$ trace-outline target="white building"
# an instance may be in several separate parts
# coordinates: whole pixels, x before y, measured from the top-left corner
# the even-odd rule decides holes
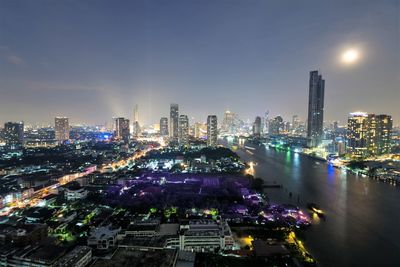
[[[83,199],[87,197],[88,193],[88,191],[81,187],[79,188],[66,188],[65,193],[65,198],[69,201],[74,201],[79,199]]]
[[[183,225],[180,226],[180,230],[179,237],[175,238],[171,238],[167,240],[166,247],[169,248],[179,248],[180,250],[196,252],[212,252],[218,249],[232,249],[234,244],[234,240],[229,226],[225,220],[221,220],[217,221],[213,220],[194,220],[189,222],[189,224]]]

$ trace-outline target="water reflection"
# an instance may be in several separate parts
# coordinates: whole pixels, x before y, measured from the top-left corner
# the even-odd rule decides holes
[[[315,160],[298,154],[270,149],[260,148],[252,155],[242,150],[238,150],[239,155],[247,162],[257,161],[256,171],[258,176],[270,182],[275,181],[284,185],[283,189],[271,189],[266,192],[273,202],[285,202],[295,204],[300,200],[298,205],[305,210],[307,202],[315,202],[327,213],[326,221],[322,220],[317,216],[311,215],[315,223],[306,233],[306,244],[321,266],[400,266],[400,244],[397,239],[400,235],[400,212],[400,189],[386,184],[377,182],[366,177],[358,177],[327,165],[320,161],[318,165]],[[292,198],[288,197],[289,192],[292,192]]]

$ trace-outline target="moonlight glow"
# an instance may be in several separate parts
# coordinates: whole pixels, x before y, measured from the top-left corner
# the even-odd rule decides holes
[[[342,55],[342,62],[346,64],[352,64],[358,61],[358,60],[360,56],[358,51],[353,49],[345,51]]]

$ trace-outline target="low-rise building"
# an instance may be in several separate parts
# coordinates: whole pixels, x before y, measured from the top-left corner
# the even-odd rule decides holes
[[[107,225],[109,226],[104,226],[96,228],[93,228],[90,233],[90,235],[87,240],[87,245],[98,249],[107,249],[110,247],[115,246],[118,234],[121,230],[120,228],[116,229],[112,229],[111,225]]]

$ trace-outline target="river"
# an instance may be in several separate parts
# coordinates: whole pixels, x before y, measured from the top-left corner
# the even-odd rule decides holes
[[[254,170],[255,177],[261,177],[267,182],[275,182],[283,185],[283,189],[265,189],[271,202],[295,204],[305,209],[309,202],[317,203],[326,214],[326,220],[321,220],[314,215],[313,224],[305,233],[304,240],[307,250],[316,258],[319,266],[400,266],[400,188],[365,177],[354,175],[335,168],[321,161],[302,155],[288,151],[281,151],[260,146],[253,150],[247,150],[241,147],[236,151],[241,158],[247,162],[251,161],[255,163]],[[292,198],[288,193],[292,191]]]

